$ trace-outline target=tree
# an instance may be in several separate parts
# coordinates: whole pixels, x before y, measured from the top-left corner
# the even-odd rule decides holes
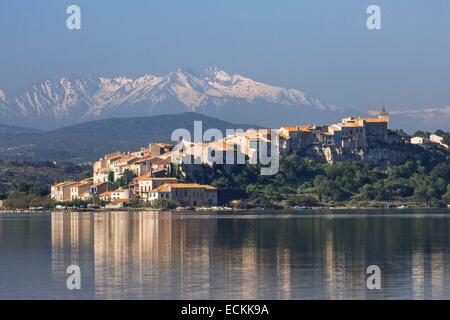
[[[108,173],[108,182],[113,183],[114,181],[114,173],[115,172],[111,171]]]
[[[430,134],[430,132],[419,130],[417,131],[412,135],[414,136],[426,138],[429,138]]]
[[[175,200],[165,199],[157,199],[152,203],[152,207],[155,208],[167,210],[174,209],[178,206],[177,202],[173,201]]]
[[[390,198],[389,194],[386,189],[384,184],[383,181],[379,181],[373,184],[367,184],[362,187],[360,193],[358,194],[358,198],[362,200],[375,200],[380,201],[387,200]]]
[[[429,206],[431,202],[441,198],[445,191],[445,187],[444,184],[443,179],[439,179],[435,180],[427,176],[417,176],[415,180],[416,186],[413,195],[414,199],[419,202],[424,203]]]
[[[442,196],[442,200],[447,204],[450,204],[450,184],[448,184],[446,193]]]
[[[318,175],[314,180],[314,184],[315,188],[320,200],[324,200],[341,201],[345,199],[346,195],[339,187],[335,182],[330,180],[326,176]]]
[[[315,206],[318,204],[316,198],[310,195],[293,195],[295,196],[290,196],[288,197],[286,202],[288,206],[310,206]]]
[[[17,209],[24,209],[28,208],[32,199],[32,197],[27,194],[28,193],[17,191],[15,191],[10,194],[5,202],[5,207]]]
[[[115,182],[118,187],[129,187],[129,186],[137,176],[135,173],[128,169],[126,169],[120,178],[115,181],[117,182]]]

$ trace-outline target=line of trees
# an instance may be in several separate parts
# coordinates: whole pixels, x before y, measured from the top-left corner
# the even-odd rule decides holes
[[[258,167],[253,165],[233,166],[231,173],[216,167],[211,179],[205,178],[203,182],[210,183],[223,191],[221,199],[225,204],[233,199],[248,199],[252,204],[270,207],[280,205],[300,205],[313,206],[322,204],[331,205],[353,204],[357,205],[366,202],[387,202],[392,201],[409,202],[425,206],[443,206],[450,203],[450,161],[430,159],[425,163],[421,160],[410,160],[401,165],[382,167],[371,167],[360,162],[342,162],[331,165],[318,163],[310,159],[295,155],[281,158],[279,173],[273,176],[260,176]]]

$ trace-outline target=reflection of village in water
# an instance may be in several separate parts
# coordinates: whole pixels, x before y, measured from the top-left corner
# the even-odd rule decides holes
[[[419,220],[423,227],[413,219],[405,221],[381,219],[373,222],[369,219],[315,219],[225,218],[199,217],[145,212],[141,213],[51,214],[52,241],[52,278],[64,297],[113,298],[129,298],[238,299],[266,298],[281,299],[324,298],[427,298],[449,297],[448,289],[450,281],[448,244],[450,239],[445,227],[439,227],[439,219],[425,221]],[[65,290],[66,268],[72,264],[79,265],[82,273],[82,289],[79,293]],[[366,267],[372,264],[380,265],[382,272],[382,290],[374,291],[366,290]],[[432,227],[440,239],[424,234]],[[436,242],[430,252],[431,241]]]

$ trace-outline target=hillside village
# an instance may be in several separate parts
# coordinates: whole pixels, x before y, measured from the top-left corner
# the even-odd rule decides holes
[[[393,164],[403,161],[410,155],[404,153],[399,146],[410,144],[435,144],[446,149],[450,147],[443,142],[443,137],[433,135],[428,138],[414,137],[409,141],[405,141],[398,135],[389,130],[389,114],[384,110],[375,117],[346,117],[339,123],[328,125],[284,126],[275,130],[249,130],[235,133],[219,140],[206,142],[179,141],[176,145],[164,143],[153,143],[134,152],[114,152],[106,155],[94,163],[92,177],[81,181],[63,181],[51,186],[51,198],[59,202],[68,202],[76,200],[89,201],[95,198],[105,203],[107,207],[123,207],[137,201],[151,205],[161,201],[170,201],[182,207],[195,206],[218,206],[218,189],[210,185],[198,183],[186,183],[183,178],[188,176],[195,177],[198,172],[219,163],[226,168],[233,166],[235,162],[229,163],[228,151],[232,153],[232,161],[240,158],[247,162],[257,161],[260,156],[261,147],[276,143],[280,156],[287,156],[292,154],[305,155],[330,164],[345,160],[360,160],[374,165]],[[179,172],[173,172],[175,167]]]

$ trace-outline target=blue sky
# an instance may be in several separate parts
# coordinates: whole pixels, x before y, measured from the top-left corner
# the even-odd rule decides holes
[[[209,65],[216,65],[231,73],[238,73],[264,82],[303,90],[330,103],[363,110],[381,105],[383,100],[390,109],[450,105],[450,0],[420,1],[363,1],[326,1],[202,0],[154,1],[74,0],[70,1],[54,0],[1,0],[0,5],[0,88],[13,92],[31,83],[55,76],[76,73],[89,73],[108,76],[120,75],[137,76],[147,73],[163,74],[181,67],[200,70]],[[82,11],[82,30],[70,31],[66,28],[66,9],[69,4],[78,4]],[[371,3],[381,6],[382,30],[369,31],[366,27],[366,9]]]

